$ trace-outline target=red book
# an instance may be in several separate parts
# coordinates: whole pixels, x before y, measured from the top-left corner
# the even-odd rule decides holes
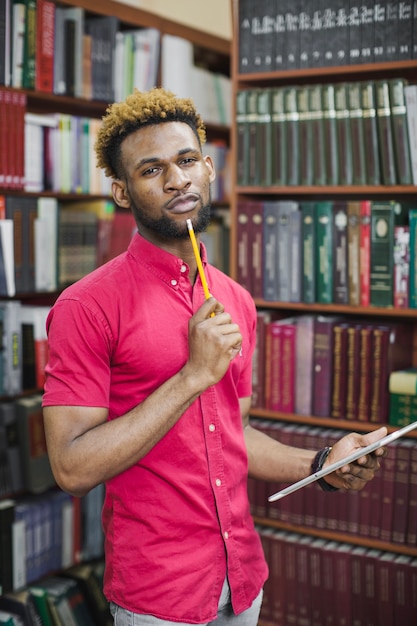
[[[37,0],[37,18],[36,36],[37,40],[36,49],[36,58],[35,89],[42,92],[53,93],[54,71],[54,49],[55,27],[55,3],[48,0]]]
[[[299,535],[292,533],[284,536],[284,577],[283,582],[286,592],[286,624],[297,624],[297,589],[298,581],[297,562],[296,558],[298,547]]]
[[[5,166],[5,177],[4,186],[7,188],[13,188],[13,181],[15,174],[14,170],[16,159],[15,155],[16,151],[16,139],[15,122],[13,114],[12,91],[6,90],[4,93],[4,125],[5,129],[4,138],[5,142],[3,145],[8,147],[7,153],[3,148],[3,152],[5,152],[4,162]]]
[[[392,541],[392,527],[394,500],[395,475],[396,465],[396,457],[398,441],[392,443],[388,448],[388,453],[381,464],[380,472],[383,474],[383,481],[384,485],[380,507],[380,537],[381,541],[390,542]]]
[[[295,374],[295,412],[304,415],[312,415],[313,381],[313,363],[314,315],[301,315],[297,317],[296,342],[296,352],[295,359],[296,363]]]
[[[334,337],[334,327],[341,319],[340,317],[319,315],[315,317],[314,326],[313,365],[313,415],[317,416],[326,417],[331,416],[331,400],[333,380]]]
[[[348,331],[347,360],[347,379],[346,384],[347,388],[346,393],[346,419],[352,420],[356,420],[358,415],[359,392],[360,378],[359,374],[360,370],[360,334],[361,324],[349,324]]]
[[[407,441],[403,439],[400,439],[397,446],[396,455],[396,462],[394,476],[394,495],[393,510],[392,533],[392,542],[404,544],[406,540],[407,532],[407,513],[409,504],[410,482],[410,461],[411,451]]]
[[[407,515],[408,520],[407,523],[407,528],[406,545],[415,546],[417,542],[417,447],[414,441],[410,440],[406,440],[407,444],[410,448],[410,462],[409,493]]]
[[[294,413],[295,407],[295,380],[296,358],[296,334],[297,330],[296,323],[287,323],[282,325],[281,356],[281,411],[285,413]]]
[[[411,624],[415,623],[416,610],[416,606],[413,607],[413,598],[412,579],[410,575],[411,571],[411,565],[412,557],[401,555],[396,557],[394,564],[394,608],[395,624]]]
[[[4,146],[8,145],[7,138],[6,112],[6,108],[5,97],[6,91],[0,87],[0,141],[3,148],[0,151],[0,188],[5,188],[6,178],[7,156]]]
[[[323,600],[325,607],[325,624],[330,624],[335,625],[336,623],[337,610],[335,594],[336,590],[336,553],[339,544],[330,540],[323,546],[322,555],[322,562]]]
[[[360,547],[356,547],[352,550],[351,557],[351,599],[352,607],[351,622],[352,626],[363,626],[366,622],[362,620],[365,608],[365,602],[364,583],[365,579],[364,572],[364,557],[366,552],[366,548]]]
[[[325,608],[323,604],[323,597],[322,590],[323,584],[322,561],[322,552],[325,541],[321,539],[314,539],[310,545],[310,577],[311,599],[310,623],[315,624],[324,624],[325,622],[324,616],[325,612]]]
[[[373,355],[373,332],[374,326],[365,324],[359,330],[359,387],[358,412],[357,417],[359,421],[369,421],[370,413],[370,404],[372,388],[371,383],[372,379],[371,374],[374,360]]]
[[[352,547],[348,544],[339,544],[334,553],[335,557],[335,587],[334,600],[336,609],[335,612],[335,626],[352,626],[352,603],[351,598],[352,588],[351,581],[352,577],[351,570]]]
[[[384,424],[388,423],[389,417],[389,377],[391,372],[412,366],[412,357],[413,343],[412,326],[404,322],[400,324],[388,324],[375,327],[373,334],[373,347],[374,365],[372,383],[372,387],[370,421],[374,423]]]
[[[15,165],[14,188],[19,189],[24,189],[25,175],[25,122],[26,104],[27,100],[26,95],[22,92],[16,92],[13,98],[15,133],[15,139],[16,143],[15,150]]]
[[[377,607],[377,622],[378,626],[391,626],[395,623],[394,616],[394,598],[395,588],[394,572],[396,555],[394,553],[386,552],[381,554],[378,560],[376,575],[376,583],[379,593]]]
[[[270,577],[272,581],[272,585],[274,590],[272,608],[272,624],[279,626],[284,626],[285,622],[286,604],[286,590],[283,584],[284,578],[284,548],[283,533],[277,531],[273,533],[272,541],[271,560],[269,564],[270,572]]]
[[[311,592],[310,583],[310,552],[311,538],[306,536],[299,537],[296,553],[296,585],[295,583],[297,599],[296,603],[297,609],[297,619],[296,624],[308,624],[310,617]]]
[[[349,324],[345,323],[341,323],[334,326],[334,344],[333,367],[332,407],[331,416],[338,419],[344,419],[346,414],[347,377],[348,357],[348,334]]]
[[[360,246],[360,295],[361,293],[360,304],[363,306],[369,306],[370,302],[370,232],[371,224],[371,202],[367,200],[360,201],[360,226],[359,230]]]

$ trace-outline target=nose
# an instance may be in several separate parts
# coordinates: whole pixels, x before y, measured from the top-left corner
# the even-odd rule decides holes
[[[174,190],[182,190],[188,187],[191,182],[187,171],[184,170],[179,166],[173,163],[166,171],[164,186],[164,190],[168,192]]]

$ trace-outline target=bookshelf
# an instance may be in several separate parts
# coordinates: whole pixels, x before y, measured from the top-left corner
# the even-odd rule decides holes
[[[57,490],[47,459],[41,408],[41,384],[33,383],[22,389],[22,373],[16,373],[20,381],[20,389],[14,377],[9,389],[0,391],[0,431],[2,464],[7,462],[7,467],[1,467],[0,496],[0,522],[3,547],[7,546],[0,569],[0,607],[6,608],[5,594],[37,583],[40,579],[63,570],[65,575],[84,578],[78,571],[83,560],[90,562],[84,568],[99,570],[102,557],[102,536],[99,530],[103,489],[102,485],[80,500]],[[166,35],[182,39],[192,46],[194,64],[206,71],[226,77],[230,75],[230,41],[178,23],[144,10],[111,0],[98,3],[91,0],[62,1],[55,6],[83,9],[85,17],[117,17],[120,32],[142,29],[157,29],[162,37]],[[25,112],[39,116],[70,115],[99,121],[110,101],[71,96],[32,89],[0,84],[0,91],[14,96],[25,96]],[[0,199],[13,200],[14,204],[24,203],[32,211],[39,210],[38,200],[42,198],[49,203],[56,201],[61,216],[79,208],[99,202],[103,208],[110,203],[108,191],[68,190],[49,188],[28,192],[23,185],[16,189],[0,182]],[[9,315],[18,325],[20,317],[19,307],[36,309],[38,314],[44,316],[64,285],[58,282],[54,287],[18,289],[9,298],[7,294],[0,295],[0,309],[11,310]],[[20,471],[19,457],[21,450],[12,431],[17,425],[15,414],[16,405],[29,414],[33,403],[33,418],[22,418],[20,440],[37,456],[24,464],[24,472]],[[230,141],[230,129],[223,119],[207,121],[208,142],[228,148]],[[45,541],[36,554],[24,553],[17,549],[26,542],[26,532],[43,534]],[[7,344],[9,364],[23,358],[22,340],[2,342],[3,347]],[[95,617],[96,624],[112,623],[104,597],[104,607],[95,607],[97,612],[101,609],[102,614]],[[214,202],[214,208],[224,211],[228,206],[228,199],[224,197]],[[161,85],[161,56],[158,49],[158,65],[155,85]],[[115,206],[115,214],[121,215],[121,225],[130,215]],[[12,522],[19,516],[18,530],[12,530]],[[43,372],[31,370],[32,380]],[[56,264],[53,256],[46,263],[51,267]],[[100,592],[100,575],[95,585]],[[2,360],[0,370],[3,375],[5,365]],[[44,328],[46,320],[43,316],[40,326]],[[5,132],[5,126],[0,124],[0,132]],[[13,328],[13,333],[17,336],[18,328]],[[17,551],[12,550],[12,538]],[[177,94],[187,98],[191,94]],[[39,481],[33,486],[34,477]],[[4,162],[0,156],[0,168]]]
[[[412,184],[345,184],[281,183],[242,179],[242,123],[253,124],[243,159],[250,171],[250,146],[255,146],[253,165],[272,149],[267,139],[273,132],[270,125],[264,136],[256,127],[262,120],[262,100],[258,97],[258,108],[252,109],[247,95],[245,105],[240,104],[240,92],[263,94],[301,88],[313,90],[315,86],[351,84],[402,78],[412,85],[417,81],[417,59],[407,58],[370,62],[363,59],[358,63],[336,63],[311,67],[297,63],[284,69],[267,70],[274,64],[271,48],[261,48],[260,36],[256,38],[253,33],[271,32],[270,37],[279,48],[279,20],[286,12],[282,6],[269,14],[266,2],[257,8],[244,1],[232,0],[233,26],[232,57],[232,82],[235,104],[235,120],[232,126],[232,153],[234,162],[231,210],[231,276],[250,288],[259,312],[266,311],[276,320],[289,318],[290,325],[296,316],[340,316],[347,325],[357,323],[393,324],[410,327],[409,366],[417,367],[417,336],[416,309],[408,307],[380,306],[361,303],[309,300],[302,296],[292,301],[265,296],[259,286],[265,278],[259,267],[271,251],[265,245],[265,224],[252,236],[241,224],[250,221],[252,214],[262,223],[264,206],[275,203],[297,203],[299,209],[303,203],[360,202],[364,199],[372,203],[382,203],[389,200],[411,205],[416,201],[416,187]],[[266,586],[260,624],[264,626],[304,622],[305,614],[297,614],[296,601],[280,599],[278,589],[283,586],[290,595],[290,587],[301,585],[303,549],[307,542],[311,555],[318,548],[324,563],[326,549],[339,548],[332,567],[338,567],[342,558],[339,554],[349,552],[354,563],[356,551],[366,557],[374,556],[378,565],[383,554],[388,553],[393,562],[412,562],[417,556],[417,545],[414,538],[385,534],[379,530],[370,531],[365,521],[361,532],[359,506],[365,508],[368,500],[378,509],[378,481],[360,496],[346,504],[347,495],[322,493],[318,488],[308,495],[283,503],[281,508],[266,504],[267,497],[279,488],[254,481],[250,486],[250,497],[255,520],[258,524],[270,567],[270,578]],[[334,418],[330,412],[320,417],[311,410],[302,414],[292,410],[271,410],[265,401],[255,405],[251,412],[254,425],[282,441],[315,449],[331,444],[326,437],[338,438],[348,431],[366,432],[382,425],[369,420]],[[376,623],[382,623],[382,617],[367,612],[365,595],[355,598],[345,590],[339,601],[344,601],[346,622],[336,620],[333,608],[321,614],[321,620],[304,623],[327,623],[325,618],[334,619],[334,623],[364,623],[365,614]],[[348,512],[341,512],[338,520],[323,521],[333,505],[341,511],[347,506],[357,511],[357,526],[348,527]],[[278,558],[298,560],[299,579],[291,579],[291,566],[279,570]],[[314,585],[312,580],[302,592],[312,601],[310,619],[314,618]],[[387,624],[396,624],[402,608],[388,609]],[[410,500],[402,500],[402,518],[406,519],[414,505],[410,494]],[[291,41],[303,36],[295,28],[293,34],[286,32],[287,50],[293,50]],[[332,596],[342,591],[330,586],[323,602],[333,607]],[[363,609],[362,615],[352,615],[346,604],[359,603]],[[408,450],[414,450],[417,444],[416,435],[412,433],[407,439]],[[258,54],[258,68],[244,66],[242,60],[244,53],[251,64]],[[254,250],[260,240],[263,247],[263,261]],[[370,570],[377,576],[383,576],[374,562]],[[289,272],[289,255],[280,270]],[[385,511],[390,517],[396,504],[392,502]],[[292,554],[290,547],[294,541],[300,552]],[[248,43],[250,27],[253,27],[252,43]],[[298,8],[291,7],[288,13],[297,14]],[[282,111],[271,108],[278,119]],[[285,146],[290,149],[290,138],[287,134]],[[320,13],[320,6],[315,3],[312,9]],[[380,525],[385,514],[379,511]],[[389,431],[396,427],[386,422]],[[405,480],[409,485],[412,481],[409,475]],[[300,594],[299,605],[305,603]],[[274,246],[279,246],[278,234]],[[411,613],[401,613],[410,619]],[[383,480],[389,480],[387,472]]]

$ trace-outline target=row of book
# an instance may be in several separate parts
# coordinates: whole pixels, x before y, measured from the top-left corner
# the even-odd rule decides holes
[[[49,575],[19,591],[6,593],[0,596],[0,623],[5,626],[113,626],[113,621],[109,608],[109,604],[104,595],[102,588],[104,568],[104,563],[102,559],[78,564],[62,571],[58,574]]]
[[[409,85],[401,78],[372,81],[364,81],[247,89],[236,94],[237,151],[237,180],[239,185],[260,186],[283,185],[408,185],[417,184],[417,85]]]
[[[384,322],[360,318],[353,319],[335,315],[319,315],[309,314],[277,319],[272,311],[258,310],[257,319],[257,343],[253,359],[253,407],[277,412],[352,420],[380,424],[395,423],[395,411],[390,417],[390,399],[389,378],[392,372],[412,366],[413,353],[413,329],[410,323]]]
[[[238,17],[239,55],[239,72],[244,73],[256,73],[331,66],[409,60],[417,57],[417,45],[415,39],[416,12],[414,3],[410,0],[406,2],[386,2],[354,4],[347,2],[326,2],[303,0],[297,3],[287,0],[278,4],[273,0],[261,0],[255,3],[245,0],[240,0]]]
[[[291,624],[334,624],[338,626],[350,625],[399,626],[414,624],[417,616],[417,596],[415,591],[417,580],[417,559],[411,557],[349,544],[303,536],[298,533],[259,528],[260,536],[270,567],[270,574],[264,589],[264,596],[260,619],[266,626],[287,626]]]
[[[114,202],[105,199],[62,202],[52,197],[18,196],[0,196],[0,295],[7,296],[37,292],[52,292],[73,282],[120,253],[126,250],[136,228],[134,218],[130,212],[115,209]]]
[[[103,557],[103,533],[101,525],[101,511],[104,495],[104,485],[99,485],[82,498],[72,497],[56,487],[40,495],[19,496],[0,500],[1,540],[1,548],[0,587],[3,593],[18,591],[48,575],[86,560]]]
[[[333,493],[325,492],[315,483],[297,491],[274,503],[268,502],[268,497],[285,486],[252,479],[249,482],[249,495],[252,513],[256,518],[274,520],[293,526],[325,531],[331,531],[354,537],[360,537],[386,543],[400,544],[415,547],[417,543],[417,447],[414,439],[401,438],[387,448],[387,454],[373,480],[360,491],[342,490]],[[251,425],[284,444],[314,450],[320,449],[327,445],[331,445],[345,435],[347,431],[290,424],[253,419]]]
[[[206,121],[215,124],[230,124],[230,79],[226,76],[195,65],[192,44],[182,38],[169,35],[163,35],[155,28],[139,28],[125,29],[116,16],[94,15],[86,13],[85,8],[58,6],[50,0],[4,0],[1,5],[0,34],[0,85],[17,88],[34,89],[38,91],[109,103],[122,100],[136,88],[142,91],[147,91],[158,84],[158,77],[161,69],[162,85],[183,97],[195,97],[202,101],[200,111]]]
[[[319,200],[315,201],[279,200],[252,200],[241,198],[237,206],[237,239],[238,251],[237,280],[257,298],[265,301],[294,302],[404,308],[417,308],[416,275],[417,211],[414,204],[385,200]]]

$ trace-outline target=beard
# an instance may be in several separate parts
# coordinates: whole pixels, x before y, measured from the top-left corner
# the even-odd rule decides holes
[[[153,219],[147,215],[143,215],[136,205],[132,205],[131,209],[140,230],[140,225],[167,239],[176,239],[178,240],[189,239],[188,229],[185,222],[177,222],[173,220],[168,216],[163,216],[157,219]],[[207,229],[211,219],[211,197],[208,203],[200,209],[197,216],[193,222],[193,227],[196,234],[203,232]]]

